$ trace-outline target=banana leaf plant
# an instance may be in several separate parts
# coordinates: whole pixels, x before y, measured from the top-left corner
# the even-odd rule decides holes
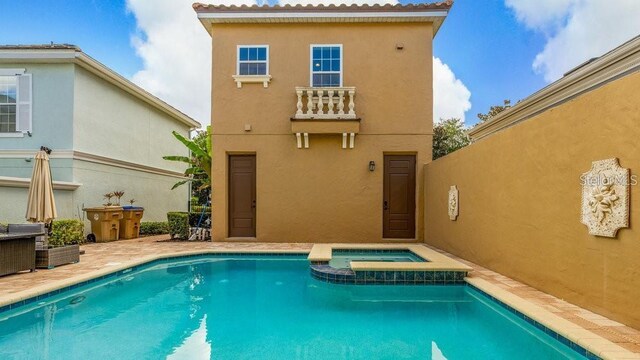
[[[212,164],[211,155],[211,145],[210,126],[204,131],[200,131],[192,139],[188,139],[175,131],[172,132],[175,138],[186,146],[190,151],[190,156],[179,156],[175,155],[169,156],[163,156],[163,160],[182,162],[187,164],[188,166],[184,173],[186,179],[179,181],[173,185],[172,190],[186,183],[192,183],[200,190],[208,189],[211,185],[211,168]]]

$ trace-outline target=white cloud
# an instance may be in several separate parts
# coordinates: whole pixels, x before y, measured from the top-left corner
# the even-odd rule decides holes
[[[551,82],[561,77],[567,71],[593,57],[599,56],[616,47],[640,33],[640,0],[619,0],[612,2],[597,0],[560,0],[556,5],[554,0],[505,0],[506,4],[514,10],[518,19],[531,29],[544,32],[547,40],[543,50],[536,57],[533,63],[533,69],[542,74],[547,82]]]
[[[434,122],[438,122],[440,119],[459,118],[463,121],[465,120],[465,112],[471,108],[471,103],[470,101],[471,93],[459,78],[458,80],[452,70],[438,58],[434,56],[433,61],[434,115]]]
[[[134,74],[132,81],[203,124],[203,126],[210,123],[211,50],[211,38],[198,20],[192,6],[193,0],[127,0],[127,8],[136,18],[138,33],[132,37],[132,43],[137,53],[143,59],[143,69]],[[232,2],[254,4],[252,0],[242,0]]]
[[[127,7],[135,16],[139,33],[132,37],[132,43],[137,53],[143,60],[143,69],[137,72],[132,78],[134,82],[205,125],[210,123],[211,49],[211,39],[198,20],[191,6],[193,0],[127,0]],[[464,120],[464,113],[471,107],[469,90],[465,86],[441,60],[434,57],[434,119],[457,117]],[[306,0],[281,0],[280,4],[314,4],[345,3],[349,4],[378,3],[397,3],[396,0],[373,1],[363,0],[328,1]],[[229,5],[256,4],[255,0],[229,0],[215,3]]]
[[[529,28],[541,30],[551,30],[551,26],[560,26],[563,20],[570,11],[571,7],[576,3],[576,0],[505,0],[505,4],[514,10],[518,20],[523,23]]]

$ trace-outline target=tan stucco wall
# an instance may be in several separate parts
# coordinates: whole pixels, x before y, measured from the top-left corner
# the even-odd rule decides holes
[[[512,127],[497,133],[425,166],[425,196],[426,242],[575,304],[640,329],[640,262],[638,258],[640,251],[640,186],[631,186],[631,228],[620,230],[616,239],[591,236],[580,221],[581,203],[580,175],[590,169],[592,161],[615,157],[635,176],[640,162],[639,128],[640,120],[640,73],[634,73],[581,96]],[[448,189],[452,185],[458,185],[460,213],[457,221],[450,221],[447,214]]]
[[[286,242],[382,242],[382,161],[384,153],[417,153],[417,205],[422,199],[422,165],[431,160],[432,106],[432,27],[428,24],[304,24],[242,25],[214,25],[213,32],[213,79],[212,94],[213,144],[213,240],[224,240],[227,236],[227,156],[233,153],[257,153],[257,239],[261,241]],[[309,44],[343,44],[344,60],[343,68],[344,86],[356,86],[356,114],[361,118],[360,131],[355,140],[355,150],[342,150],[342,135],[310,135],[310,149],[297,149],[290,119],[296,109],[295,86],[309,86]],[[262,84],[245,84],[239,90],[232,78],[236,68],[236,47],[243,44],[270,46],[270,73],[272,80],[268,88],[263,88]],[[416,206],[416,240],[423,240],[422,206]],[[375,173],[367,171],[370,159],[378,164]],[[404,51],[395,50],[398,43],[404,44]],[[244,132],[245,124],[251,124],[252,131]]]

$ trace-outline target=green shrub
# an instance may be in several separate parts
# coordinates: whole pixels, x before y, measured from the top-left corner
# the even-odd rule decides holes
[[[164,221],[148,221],[140,223],[140,235],[152,235],[169,234],[169,226],[168,222]]]
[[[75,219],[62,219],[52,221],[52,230],[48,240],[50,246],[60,246],[74,244],[80,244],[84,243],[84,224],[81,220]]]
[[[173,238],[184,239],[188,239],[189,235],[189,214],[186,212],[168,212],[167,214],[169,230],[169,235],[170,233],[172,240]]]
[[[148,221],[150,222],[140,222],[140,235],[152,235],[169,234],[169,226],[168,222],[154,222]]]

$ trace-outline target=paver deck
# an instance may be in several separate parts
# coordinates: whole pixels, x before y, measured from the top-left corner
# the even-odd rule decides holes
[[[267,250],[300,251],[309,252],[314,244],[280,243],[223,243],[201,242],[180,242],[170,241],[167,235],[162,235],[107,243],[88,244],[81,247],[85,252],[79,263],[61,266],[51,270],[39,270],[33,273],[22,273],[0,277],[0,298],[35,287],[44,286],[80,274],[86,274],[96,271],[100,271],[153,254],[177,254],[203,250],[240,251],[263,251]],[[490,270],[437,249],[433,249],[451,257],[473,268],[471,277],[480,278],[506,291],[541,307],[634,353],[640,354],[640,331],[574,305]]]

